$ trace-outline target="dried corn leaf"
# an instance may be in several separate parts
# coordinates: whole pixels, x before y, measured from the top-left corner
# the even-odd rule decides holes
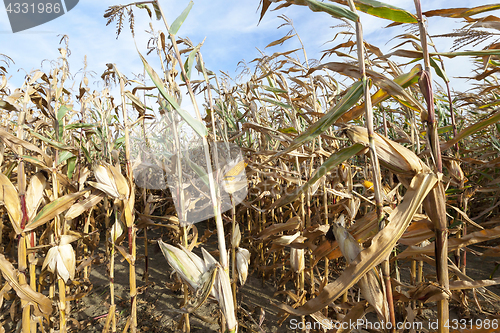
[[[41,155],[46,161],[51,159],[39,148],[39,147],[24,140],[20,139],[14,135],[8,132],[1,128],[0,129],[0,136],[1,138],[10,142],[14,144],[19,145],[27,149],[35,152]]]
[[[22,215],[19,198],[17,190],[11,182],[7,176],[0,172],[0,183],[1,187],[0,192],[0,203],[6,207],[8,214],[16,234],[20,234],[22,232],[21,225]]]
[[[46,186],[46,179],[44,175],[39,172],[32,177],[26,193],[26,205],[28,217],[29,221],[34,217],[39,206],[43,198],[45,186]]]
[[[264,240],[277,233],[296,229],[301,225],[301,221],[300,217],[296,216],[291,218],[285,223],[280,223],[274,224],[270,226],[265,229],[260,233],[256,236],[261,240]]]
[[[46,315],[50,315],[52,312],[52,301],[44,295],[33,290],[29,285],[25,284],[20,284],[17,277],[17,273],[12,264],[7,260],[3,254],[0,254],[0,269],[4,277],[15,291],[20,298],[33,304],[36,305],[40,312]]]
[[[467,246],[490,240],[500,238],[500,226],[490,229],[486,229],[475,232],[468,234],[461,238],[450,238],[448,242],[448,250],[449,252],[458,250]],[[424,247],[411,246],[406,249],[397,256],[399,258],[405,258],[409,256],[418,255],[434,255],[435,247],[434,241],[428,245]]]
[[[277,208],[281,207],[294,201],[300,194],[304,193],[323,177],[332,169],[344,162],[365,148],[362,144],[354,144],[353,146],[343,149],[337,152],[332,154],[317,170],[311,178],[304,184],[300,187],[290,193],[288,193],[275,202],[270,209]]]
[[[53,219],[53,218],[67,209],[79,198],[85,194],[89,190],[84,190],[79,192],[68,194],[55,200],[48,204],[43,207],[39,212],[26,226],[24,230],[29,231],[34,229]]]
[[[278,307],[288,313],[296,315],[307,315],[315,312],[321,310],[344,293],[358,281],[370,270],[387,258],[395,245],[408,226],[417,210],[421,205],[424,199],[437,182],[437,177],[431,173],[422,173],[415,176],[412,181],[410,187],[404,197],[403,202],[396,207],[388,218],[389,222],[386,227],[382,230],[373,238],[371,246],[363,250],[356,259],[344,271],[339,278],[325,287],[319,296],[306,302],[303,306],[295,309],[288,305],[284,304],[277,304]]]
[[[95,190],[91,192],[90,196],[86,199],[80,202],[73,204],[68,210],[65,215],[65,219],[70,220],[75,218],[79,216],[84,212],[94,207],[103,199],[105,195],[103,192]]]
[[[414,66],[410,72],[401,75],[393,79],[393,81],[403,88],[406,88],[418,82],[419,74],[422,70],[421,65],[417,64],[419,65]],[[343,115],[338,119],[337,124],[342,123],[346,123],[350,121],[359,117],[365,113],[365,104],[363,103],[354,107]],[[390,97],[389,93],[383,90],[384,89],[380,89],[371,97],[373,106],[374,106]]]
[[[330,110],[321,118],[316,122],[308,127],[307,130],[302,133],[297,137],[294,140],[286,149],[274,155],[271,159],[277,158],[298,148],[307,142],[315,138],[327,130],[334,123],[347,111],[359,101],[363,94],[363,85],[361,81],[357,81],[348,89],[342,99]]]
[[[398,175],[402,175],[413,176],[418,173],[423,172],[429,172],[430,170],[412,151],[395,142],[390,140],[385,137],[375,133],[374,139],[378,157],[380,161],[380,163]],[[347,126],[345,129],[346,133],[353,142],[363,144],[368,147],[369,141],[366,128],[358,126]]]
[[[300,249],[294,248],[292,247],[290,251],[290,262],[292,269],[295,273],[299,273],[303,271],[305,268],[305,264],[304,249]]]

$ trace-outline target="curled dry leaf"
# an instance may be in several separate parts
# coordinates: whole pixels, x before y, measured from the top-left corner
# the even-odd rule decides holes
[[[415,153],[395,142],[390,140],[385,137],[375,133],[374,139],[378,157],[382,165],[383,165],[396,174],[408,176],[414,176],[421,172],[427,173],[431,170],[426,166]],[[353,142],[362,144],[368,147],[369,141],[366,128],[358,126],[346,126],[345,131],[346,133]]]
[[[33,219],[40,204],[43,198],[45,186],[46,186],[46,179],[44,175],[39,172],[32,177],[26,193],[26,206],[29,220]]]
[[[80,202],[73,204],[68,210],[65,215],[65,220],[70,220],[75,218],[79,216],[84,212],[94,207],[103,199],[105,195],[101,191],[93,190],[88,198]]]
[[[20,298],[31,303],[35,305],[37,310],[39,310],[42,314],[46,315],[50,315],[52,312],[52,301],[48,298],[42,294],[35,291],[28,285],[26,283],[22,284],[19,281],[17,277],[17,272],[12,264],[7,260],[3,254],[0,254],[0,269],[4,277],[15,291]]]
[[[16,234],[20,234],[22,232],[21,225],[21,221],[22,217],[21,212],[20,203],[17,190],[8,178],[7,176],[0,172],[0,203],[4,205],[7,210],[10,219]]]

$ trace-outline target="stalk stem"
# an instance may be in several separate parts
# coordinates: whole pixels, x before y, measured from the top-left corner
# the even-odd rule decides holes
[[[449,289],[448,266],[447,262],[448,256],[448,234],[446,214],[446,201],[444,187],[440,180],[435,188],[434,187],[424,201],[424,208],[434,224],[436,240],[435,243],[436,268],[438,282],[445,292],[449,293]],[[424,64],[425,68],[419,81],[420,86],[426,100],[428,113],[427,120],[427,128],[429,143],[437,174],[442,174],[442,161],[437,127],[436,116],[434,110],[434,101],[432,85],[432,73],[430,67],[430,63],[427,40],[427,34],[423,19],[420,0],[414,0],[420,32],[420,40],[422,45]],[[449,306],[448,299],[438,301],[438,321],[439,323],[438,332],[443,333],[448,333],[449,329],[446,324],[449,319]]]
[[[369,84],[366,75],[363,34],[362,25],[359,18],[356,22],[356,27],[357,47],[359,67],[364,90],[365,106],[365,119],[369,142],[370,159],[373,172],[374,195],[375,199],[379,231],[385,227],[384,222],[383,205],[381,179],[381,174],[379,162],[377,155],[374,138],[375,135],[373,127],[373,113],[370,90]],[[387,258],[381,265],[386,292],[387,303],[389,308],[389,318],[392,324],[389,332],[395,332],[396,324],[390,276],[390,265]],[[353,0],[348,0],[350,9],[355,13],[357,12]]]

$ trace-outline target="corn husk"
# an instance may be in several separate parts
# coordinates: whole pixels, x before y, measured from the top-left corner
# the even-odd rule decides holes
[[[378,278],[374,270],[371,270],[358,281],[358,285],[364,298],[372,305],[381,319],[387,321],[389,318],[388,306]],[[340,223],[333,223],[332,228],[333,232],[338,243],[339,247],[347,262],[349,264],[357,257],[362,250],[362,247],[346,229]]]
[[[242,248],[238,248],[237,252],[236,253],[236,264],[239,280],[241,285],[244,285],[247,279],[248,275],[248,270],[250,262],[250,252],[246,249]]]
[[[227,272],[217,263],[217,277],[215,283],[215,288],[219,295],[219,305],[224,316],[226,320],[227,330],[229,332],[237,332],[237,322],[235,314],[235,310],[232,292],[230,280]]]
[[[42,269],[46,269],[54,274],[56,274],[63,279],[66,284],[69,279],[74,280],[76,260],[75,253],[71,244],[65,244],[63,245],[55,246],[50,249],[49,250],[42,265]]]
[[[158,242],[165,257],[170,265],[188,285],[192,287],[195,292],[199,291],[201,300],[205,299],[208,292],[207,288],[211,286],[211,273],[215,267],[217,272],[211,293],[219,303],[219,305],[226,319],[227,327],[229,332],[236,332],[237,327],[237,323],[230,281],[228,275],[216,260],[206,250],[202,248],[203,260],[193,253],[182,246],[178,248],[160,241]],[[199,302],[194,308],[200,307]]]
[[[201,275],[207,271],[206,266],[202,259],[197,256],[183,247],[179,248],[173,246],[165,243],[159,239],[158,243],[162,252],[169,264],[184,281],[194,290],[196,290],[201,287]]]
[[[235,248],[239,247],[241,240],[241,234],[239,226],[238,222],[237,224],[236,222],[234,234],[232,236],[232,241],[231,239],[232,244]]]
[[[298,273],[302,272],[305,268],[304,249],[301,249],[291,248],[290,253],[290,263],[292,268],[294,272]]]
[[[0,184],[1,188],[0,195],[0,204],[4,205],[7,211],[12,224],[16,234],[20,234],[22,232],[21,227],[21,213],[20,202],[17,190],[11,182],[7,176],[0,172]]]
[[[32,177],[26,193],[26,206],[29,220],[33,219],[40,204],[43,198],[45,186],[46,186],[46,179],[44,175],[39,172]]]
[[[103,165],[98,165],[94,170],[94,174],[96,178],[97,182],[87,182],[92,186],[104,192],[110,196],[117,199],[124,200],[129,198],[130,194],[130,190],[126,178],[120,173],[118,168],[112,165],[105,164]]]

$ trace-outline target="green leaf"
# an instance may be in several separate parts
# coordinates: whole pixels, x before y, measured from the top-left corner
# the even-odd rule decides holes
[[[58,129],[58,136],[59,140],[62,140],[64,129],[64,118],[68,111],[72,109],[65,105],[60,105],[62,106],[58,109],[56,117],[57,117]]]
[[[293,133],[294,134],[298,134],[298,131],[293,127],[286,127],[288,128],[278,129],[278,131],[285,134],[289,134]]]
[[[84,155],[88,163],[91,163],[92,161],[91,157],[88,150],[82,145],[81,144],[81,148],[84,153]]]
[[[430,61],[431,65],[434,69],[435,70],[437,75],[442,78],[445,82],[450,82],[449,78],[447,77],[446,73],[442,67],[431,57],[430,56]]]
[[[76,162],[77,158],[78,157],[74,156],[70,158],[69,157],[67,164],[67,175],[70,180],[71,180],[72,177],[76,168]]]
[[[161,79],[153,69],[147,62],[138,50],[138,52],[140,57],[148,74],[152,80],[155,85],[158,89],[163,97],[168,101],[181,117],[201,136],[203,137],[207,135],[207,130],[204,124],[196,119],[190,114],[186,111],[181,109],[173,97],[168,94]]]
[[[145,4],[136,4],[136,7],[143,9],[146,9],[150,18],[152,18],[152,13],[149,7]]]
[[[191,51],[184,65],[185,71],[188,78],[189,81],[190,79],[194,61],[197,51],[198,52],[202,45],[202,43],[200,43]],[[185,81],[183,77],[184,83]]]
[[[30,134],[45,142],[51,146],[57,149],[61,150],[65,150],[73,152],[76,152],[77,150],[75,147],[69,146],[52,140],[45,137],[30,129]]]
[[[156,1],[153,1],[152,4],[155,11],[156,17],[157,20],[161,20],[162,17],[161,12]]]
[[[459,132],[453,139],[441,144],[441,150],[443,151],[448,149],[461,140],[467,138],[471,135],[483,129],[500,121],[500,111],[498,111],[490,117],[481,121],[475,123]]]
[[[285,90],[273,87],[265,86],[266,85],[262,86],[265,90],[278,94],[280,93],[283,94],[287,94],[287,91]]]
[[[314,0],[306,0],[300,3],[302,5],[307,5],[312,11],[317,12],[324,12],[329,14],[337,18],[345,18],[355,22],[358,20],[359,16],[355,13],[350,10],[329,3],[325,3]]]
[[[71,108],[66,105],[61,105],[57,112],[57,119],[60,123],[69,110],[73,109]]]
[[[75,156],[75,155],[68,151],[64,151],[60,153],[59,156],[57,163],[58,165],[64,162],[70,158]]]
[[[409,12],[405,10],[388,4],[373,0],[356,0],[355,5],[357,9],[368,14],[378,17],[401,23],[418,23],[417,19],[414,15]]]
[[[190,1],[188,5],[184,10],[175,20],[172,24],[170,28],[169,33],[175,36],[183,23],[187,17],[193,5],[193,1]]]
[[[48,204],[44,206],[36,216],[26,226],[24,230],[26,232],[30,231],[40,226],[49,221],[62,212],[70,207],[77,199],[85,194],[89,190],[84,190],[79,192],[68,194],[55,200]]]
[[[304,184],[299,188],[292,192],[287,194],[276,201],[272,208],[278,208],[290,203],[294,201],[300,194],[305,192],[324,176],[332,169],[361,151],[366,148],[364,145],[358,143],[351,146],[343,149],[333,154],[320,166],[312,177]]]
[[[262,98],[263,101],[266,101],[275,105],[278,106],[282,107],[286,109],[290,109],[293,108],[289,105],[285,103],[284,103],[274,100],[267,98]]]
[[[186,163],[198,176],[205,184],[208,188],[210,186],[209,183],[209,177],[204,168],[193,162],[188,158],[190,157],[185,157],[187,158],[183,159],[183,163]]]
[[[362,81],[356,81],[349,89],[344,96],[332,109],[316,122],[313,124],[305,131],[297,137],[294,140],[285,150],[275,154],[273,158],[276,158],[296,149],[305,143],[315,138],[324,132],[338,119],[348,110],[359,101],[363,94],[363,85]]]
[[[71,130],[81,128],[91,128],[96,127],[96,124],[84,123],[72,123],[74,124],[70,124],[66,126],[65,125],[66,130]]]

